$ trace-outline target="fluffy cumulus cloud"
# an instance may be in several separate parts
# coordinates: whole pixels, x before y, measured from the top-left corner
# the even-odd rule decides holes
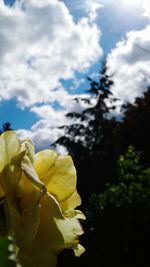
[[[89,67],[91,63],[95,61],[101,54],[101,49],[99,45],[100,32],[95,24],[90,23],[89,18],[83,18],[76,24],[64,3],[56,0],[38,0],[16,1],[16,4],[12,7],[5,6],[2,0],[0,2],[0,38],[1,42],[0,53],[0,99],[8,99],[16,97],[20,105],[29,107],[36,103],[45,103],[49,102],[53,94],[52,90],[60,85],[60,78],[67,79],[72,78],[75,71],[83,71]]]
[[[60,98],[64,93],[64,97],[62,100],[62,104],[61,110],[55,108],[48,104],[43,105],[39,106],[32,106],[31,111],[38,115],[39,119],[39,121],[35,124],[34,124],[30,130],[27,130],[21,129],[17,131],[18,135],[22,140],[27,138],[31,138],[34,142],[36,149],[37,150],[38,150],[50,147],[51,144],[57,139],[64,134],[64,130],[63,129],[59,129],[58,127],[64,125],[68,125],[72,123],[71,119],[70,119],[65,116],[66,112],[66,109],[62,108],[64,106],[66,106],[68,112],[75,111],[75,110],[79,112],[88,107],[87,103],[81,101],[77,102],[76,101],[72,99],[71,95],[67,94],[64,90],[63,87],[59,93],[58,98],[59,100],[59,96],[60,94]],[[66,153],[66,151],[63,146],[58,146],[57,149],[59,153]],[[86,97],[88,96],[83,94],[79,96],[82,98]],[[93,104],[91,101],[91,105],[94,104],[95,99],[93,99]],[[75,98],[79,95],[74,95],[74,99]]]
[[[130,101],[134,101],[135,97],[140,96],[147,88],[150,84],[150,23],[144,29],[137,31],[131,31],[127,33],[125,38],[121,41],[117,43],[115,48],[111,52],[108,56],[108,74],[113,75],[114,85],[112,88],[112,90],[116,97],[120,98],[122,102]],[[150,18],[150,15],[146,6],[150,4],[146,1],[144,1],[144,15]]]
[[[150,1],[149,0],[145,0],[143,3],[143,11],[144,9],[143,14],[144,16],[149,18],[150,20]]]
[[[83,0],[85,1],[86,11],[88,12],[90,20],[93,21],[97,18],[98,12],[103,6],[100,2],[99,0]]]
[[[61,83],[61,79],[65,80],[74,78],[76,71],[83,72],[91,66],[102,54],[102,50],[99,43],[100,39],[100,31],[94,21],[98,7],[94,5],[93,9],[89,6],[89,14],[83,17],[76,22],[63,1],[55,0],[17,0],[12,7],[6,6],[3,0],[0,0],[0,38],[1,42],[0,51],[0,100],[9,100],[15,97],[21,108],[28,108],[39,116],[39,121],[28,131],[23,129],[18,131],[18,135],[23,138],[26,137],[32,137],[38,149],[46,147],[61,135],[62,131],[56,128],[61,124],[66,123],[65,113],[76,109],[83,110],[81,105],[77,107],[77,103],[73,102],[71,96],[63,87]],[[57,103],[59,107],[51,104]]]

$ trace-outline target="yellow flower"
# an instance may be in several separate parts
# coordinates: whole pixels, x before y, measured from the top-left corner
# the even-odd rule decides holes
[[[27,139],[22,145],[13,131],[3,133],[0,137],[0,197],[4,197],[7,206],[8,214],[10,218],[10,232],[15,235],[17,245],[19,249],[18,253],[18,257],[23,267],[51,267],[56,266],[57,258],[57,254],[64,249],[69,248],[74,249],[75,255],[79,256],[84,252],[84,248],[79,243],[79,237],[83,231],[78,219],[84,219],[84,215],[79,211],[74,209],[82,203],[76,189],[76,171],[70,156],[61,156],[51,150],[44,150],[36,154],[34,152],[34,148],[32,142]]]

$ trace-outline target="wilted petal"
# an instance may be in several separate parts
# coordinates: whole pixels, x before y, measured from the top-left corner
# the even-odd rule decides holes
[[[36,186],[43,191],[44,194],[46,190],[46,189],[45,185],[43,183],[39,178],[30,160],[27,156],[24,156],[21,162],[21,167],[28,179]]]
[[[80,257],[85,251],[85,249],[82,245],[78,244],[74,249],[74,252],[76,257]]]
[[[21,145],[21,151],[25,151],[26,155],[27,155],[31,162],[32,164],[34,161],[35,155],[34,146],[31,140],[30,139],[26,139]]]
[[[72,217],[79,219],[85,220],[86,218],[84,214],[79,210],[68,209],[63,212],[63,213],[66,218],[74,218]]]

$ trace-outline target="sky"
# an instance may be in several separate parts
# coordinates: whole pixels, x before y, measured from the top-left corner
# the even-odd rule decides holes
[[[8,121],[21,139],[30,138],[34,141],[37,150],[50,147],[50,144],[63,134],[63,130],[56,128],[62,125],[71,123],[65,116],[66,112],[77,111],[81,111],[86,107],[86,103],[76,103],[73,99],[79,96],[90,97],[85,91],[90,87],[85,77],[90,76],[95,78],[99,71],[102,59],[107,56],[108,74],[113,76],[114,84],[111,89],[114,95],[121,100],[121,104],[127,101],[133,102],[137,96],[141,96],[150,84],[150,0],[45,0],[0,0],[0,125]],[[62,154],[64,149],[59,148]]]

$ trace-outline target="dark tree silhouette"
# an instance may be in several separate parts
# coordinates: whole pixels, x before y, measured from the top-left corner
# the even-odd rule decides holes
[[[92,106],[89,99],[75,99],[75,101],[86,101],[89,107],[80,113],[74,112],[67,114],[67,117],[72,118],[73,122],[71,126],[62,126],[65,130],[65,135],[57,140],[56,144],[64,145],[72,156],[76,165],[78,178],[78,188],[83,201],[83,209],[87,214],[87,220],[84,225],[85,234],[82,238],[83,245],[87,248],[85,253],[79,260],[73,257],[72,252],[60,255],[58,263],[59,267],[67,266],[80,267],[87,266],[91,267],[108,266],[110,265],[118,267],[137,267],[141,266],[146,267],[150,265],[149,253],[148,255],[149,247],[150,199],[150,161],[150,144],[149,140],[150,132],[150,88],[144,93],[143,97],[137,98],[133,104],[128,103],[122,107],[123,111],[123,116],[122,121],[118,121],[110,116],[111,110],[115,108],[117,99],[115,99],[111,93],[111,86],[113,83],[108,74],[105,63],[100,73],[98,82],[88,77],[90,84],[89,94],[96,99],[96,104]],[[120,154],[124,154],[129,146],[129,149],[126,155],[120,157],[116,170],[116,165]],[[133,145],[138,153],[137,156],[134,150],[131,145]],[[90,201],[88,201],[91,194]]]
[[[6,122],[2,125],[2,129],[0,129],[0,134],[2,134],[4,132],[12,130],[11,125],[11,123],[7,122]]]
[[[108,183],[110,176],[112,180],[112,172],[114,168],[114,165],[120,153],[119,149],[119,140],[117,131],[119,130],[119,122],[109,116],[111,110],[115,108],[115,103],[117,99],[114,98],[110,90],[110,88],[113,83],[109,76],[107,75],[107,71],[106,64],[104,63],[100,72],[98,81],[88,78],[90,85],[90,89],[86,90],[90,94],[91,98],[95,98],[96,104],[91,106],[91,101],[88,99],[75,99],[75,101],[85,101],[89,104],[89,108],[86,108],[83,112],[79,113],[75,112],[69,113],[66,116],[73,119],[74,123],[69,126],[62,126],[65,130],[65,135],[58,139],[55,144],[60,144],[66,147],[73,158],[78,172],[78,186],[79,192],[84,200],[86,200],[92,192],[98,192],[102,190],[107,181]]]
[[[129,103],[124,106],[123,105],[124,117],[122,125],[122,147],[123,151],[125,151],[128,145],[131,144],[137,149],[137,151],[141,152],[141,156],[142,162],[145,166],[149,166],[150,158],[150,143],[149,139],[150,135],[150,86],[147,91],[144,93],[143,97],[137,97],[133,105]]]

